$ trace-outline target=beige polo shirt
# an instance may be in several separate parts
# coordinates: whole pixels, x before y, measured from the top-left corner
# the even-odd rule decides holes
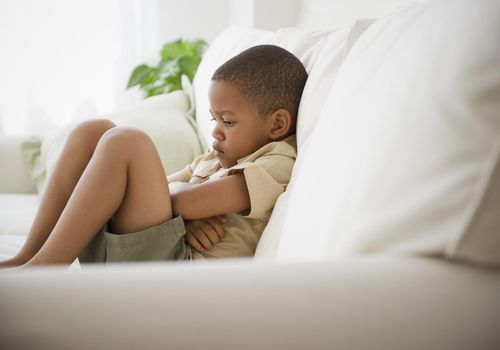
[[[250,155],[237,161],[236,165],[228,169],[222,168],[213,151],[207,153],[194,160],[189,166],[167,177],[169,182],[187,182],[195,184],[199,184],[234,174],[243,172],[250,197],[251,209],[249,213],[236,213],[226,214],[227,222],[223,225],[225,232],[224,241],[220,242],[211,250],[202,252],[193,251],[193,259],[214,258],[221,258],[253,256],[262,233],[270,217],[273,208],[280,194],[284,192],[288,184],[296,157],[296,136],[292,135],[281,141],[269,143]]]

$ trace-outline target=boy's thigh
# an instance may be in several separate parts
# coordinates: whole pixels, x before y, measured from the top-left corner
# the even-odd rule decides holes
[[[116,135],[109,135],[105,137],[114,137],[118,140],[121,150],[126,153],[128,166],[127,171],[127,187],[121,204],[110,220],[110,229],[117,234],[136,232],[160,224],[172,218],[172,205],[165,172],[159,155],[154,144],[148,135],[138,129],[117,127],[109,131]]]

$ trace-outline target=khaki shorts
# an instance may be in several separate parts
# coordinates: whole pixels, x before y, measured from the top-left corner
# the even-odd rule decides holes
[[[108,225],[106,224],[96,235],[79,256],[80,263],[92,263],[154,261],[179,260],[191,260],[191,249],[185,240],[185,226],[181,215],[174,218],[158,226],[151,227],[147,229],[133,233],[121,234],[121,235],[108,232]]]

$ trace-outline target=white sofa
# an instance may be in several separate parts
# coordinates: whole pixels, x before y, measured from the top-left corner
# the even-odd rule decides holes
[[[421,5],[412,5],[377,20],[360,20],[336,30],[317,32],[290,30],[271,32],[231,28],[222,33],[211,45],[200,66],[193,85],[200,135],[209,138],[206,91],[210,74],[217,65],[244,48],[259,43],[272,43],[284,46],[301,58],[310,74],[299,112],[298,138],[299,154],[288,190],[279,199],[253,259],[239,259],[185,263],[162,263],[101,265],[86,268],[42,267],[25,271],[0,271],[0,349],[112,349],[116,348],[231,349],[500,349],[500,183],[500,151],[500,4],[493,0],[437,0]],[[0,258],[14,254],[23,241],[37,207],[38,198],[20,152],[21,137],[0,138]]]

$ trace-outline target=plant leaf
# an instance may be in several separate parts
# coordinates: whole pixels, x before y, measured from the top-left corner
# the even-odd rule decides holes
[[[161,52],[161,58],[166,60],[173,59],[187,55],[191,54],[191,48],[189,43],[180,39],[173,42],[165,44],[162,49]]]
[[[179,65],[180,71],[183,74],[187,75],[190,81],[194,80],[193,79],[201,59],[199,57],[195,56],[184,56],[186,57],[182,57],[179,61]]]
[[[141,64],[134,69],[131,75],[127,84],[127,89],[142,83],[143,81],[148,75],[151,69],[148,65],[144,64]]]
[[[165,81],[169,87],[169,92],[171,91],[182,90],[181,75],[179,74],[176,75],[171,75],[166,77]]]
[[[145,96],[148,97],[182,89],[181,76],[185,75],[192,81],[200,62],[207,44],[203,39],[189,40],[180,39],[164,44],[160,52],[160,62],[155,66],[151,67],[145,64],[141,64],[134,69],[127,84],[127,88],[138,85],[140,89],[144,92]]]

